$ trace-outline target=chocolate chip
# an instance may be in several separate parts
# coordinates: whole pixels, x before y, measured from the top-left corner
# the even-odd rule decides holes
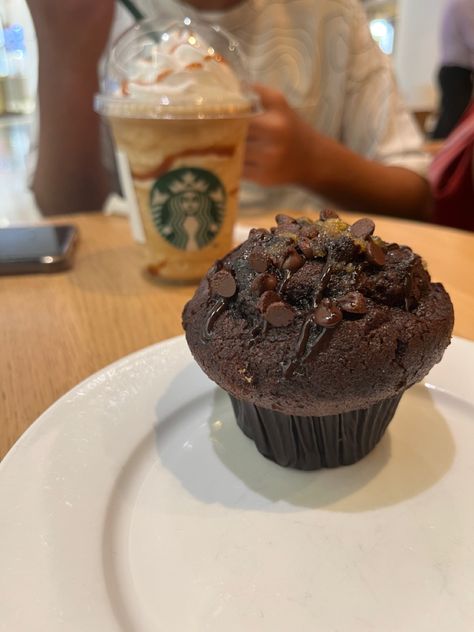
[[[263,273],[256,276],[251,285],[251,290],[255,293],[259,295],[266,291],[273,290],[277,287],[278,282],[277,278],[273,275],[267,273]]]
[[[353,291],[348,293],[341,297],[336,300],[340,308],[345,312],[357,314],[365,314],[367,311],[367,304],[364,295],[357,291]]]
[[[266,271],[269,264],[269,260],[267,255],[263,251],[257,250],[250,254],[249,259],[249,263],[252,269],[256,271],[261,273]]]
[[[293,241],[291,246],[286,242],[280,241],[271,245],[268,252],[271,264],[280,270],[288,254],[293,247]]]
[[[219,270],[210,281],[211,289],[217,294],[223,297],[228,298],[232,297],[235,293],[237,288],[235,280],[233,276],[229,271],[225,270]]]
[[[313,224],[313,225],[302,226],[301,233],[302,236],[311,240],[317,237],[319,233],[317,226]]]
[[[330,299],[324,298],[316,308],[314,314],[314,319],[317,324],[328,329],[335,326],[342,320],[342,313],[338,306],[331,302]]]
[[[295,219],[287,215],[283,214],[277,214],[275,218],[276,222],[280,227],[280,225],[291,224],[296,224],[297,222]]]
[[[295,316],[295,313],[291,306],[288,305],[283,302],[272,302],[264,314],[266,320],[272,325],[276,327],[284,327],[290,324],[293,320]]]
[[[305,260],[294,248],[288,254],[283,263],[282,268],[291,272],[295,272],[303,266]]]
[[[307,226],[312,224],[313,223],[311,219],[310,218],[305,216],[302,216],[298,218],[297,217],[296,222],[301,226]]]
[[[371,219],[367,218],[363,218],[356,221],[349,229],[352,235],[357,238],[366,239],[371,235],[372,235],[375,229],[375,224]]]
[[[339,219],[338,215],[334,210],[330,209],[325,209],[320,212],[320,220],[325,221],[329,219]]]
[[[264,292],[260,297],[257,303],[258,309],[263,313],[265,313],[271,304],[277,302],[281,302],[281,297],[275,292],[270,290]]]
[[[264,228],[252,228],[249,232],[248,238],[254,238],[261,239],[266,236],[270,235],[270,231]]]
[[[306,238],[300,238],[297,245],[304,256],[308,259],[313,259],[314,257],[313,249],[310,240]]]
[[[385,254],[381,247],[376,244],[372,239],[367,244],[366,256],[369,262],[376,265],[382,267],[385,263]]]

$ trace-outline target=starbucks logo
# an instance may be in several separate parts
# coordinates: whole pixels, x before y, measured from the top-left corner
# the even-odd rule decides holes
[[[176,248],[186,251],[195,251],[203,248],[215,238],[219,231],[223,221],[226,198],[226,192],[220,180],[211,172],[200,168],[186,167],[170,171],[155,181],[150,194],[150,204],[152,217],[156,228],[160,235]]]

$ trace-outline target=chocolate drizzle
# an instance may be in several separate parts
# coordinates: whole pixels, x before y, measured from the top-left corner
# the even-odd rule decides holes
[[[295,355],[287,364],[283,366],[283,376],[287,379],[293,375],[299,363],[304,363],[314,353],[323,337],[328,330],[314,322],[314,311],[317,307],[330,280],[332,272],[332,267],[333,263],[329,256],[322,271],[319,282],[318,288],[313,298],[313,303],[311,313],[307,315],[300,330],[296,347]],[[308,350],[308,343],[314,325],[316,328],[316,338]]]
[[[415,259],[415,256],[412,252],[408,264],[408,271],[407,276],[405,280],[404,287],[404,303],[405,311],[411,311],[413,306],[411,297],[414,289],[413,284],[413,271]]]
[[[312,314],[306,318],[300,331],[297,343],[296,352],[296,357],[299,358],[305,353],[311,330],[313,322],[312,319]]]
[[[213,306],[211,310],[205,323],[203,336],[204,340],[210,340],[212,332],[212,328],[219,315],[223,312],[226,307],[226,300],[220,298]]]
[[[292,275],[292,274],[291,270],[287,269],[285,269],[283,278],[277,290],[280,295],[285,291],[287,284],[290,279]]]
[[[283,377],[286,379],[290,378],[295,372],[297,366],[307,358],[317,346],[320,340],[326,331],[324,328],[317,326],[319,330],[316,339],[306,355],[307,346],[314,322],[311,314],[305,320],[301,328],[297,343],[295,355],[287,364],[283,365]]]
[[[333,263],[328,254],[328,258],[323,269],[320,277],[318,290],[315,294],[313,302],[313,308],[315,309],[319,303],[322,297],[323,293],[327,287],[329,283],[332,274],[333,268]]]
[[[345,318],[363,317],[367,312],[365,298],[354,281],[341,287],[341,274],[337,276],[332,294],[328,297],[326,291],[336,270],[356,279],[355,271],[366,268],[371,271],[376,267],[384,267],[386,244],[373,237],[374,222],[366,217],[350,227],[331,211],[325,211],[318,222],[300,219],[296,220],[283,215],[277,217],[278,226],[270,231],[252,230],[240,256],[227,257],[226,273],[215,267],[208,276],[210,292],[218,298],[211,305],[202,336],[204,340],[210,340],[215,323],[224,310],[235,302],[238,313],[250,320],[251,346],[261,336],[266,336],[271,329],[288,327],[295,319],[300,325],[294,354],[282,367],[284,378],[289,378],[318,352],[324,337]],[[319,268],[313,260],[325,257],[325,261],[319,276],[311,277],[311,270]],[[311,297],[304,294],[308,286],[314,289]],[[300,274],[293,283],[291,278]]]

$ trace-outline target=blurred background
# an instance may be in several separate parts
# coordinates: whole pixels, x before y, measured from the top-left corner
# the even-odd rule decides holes
[[[39,215],[28,187],[28,159],[31,141],[35,136],[35,121],[37,66],[37,50],[34,30],[25,0],[0,0],[0,185],[1,189],[0,226],[5,225],[12,221],[25,221],[37,219]],[[428,134],[436,121],[438,98],[436,75],[439,58],[439,27],[442,11],[446,0],[362,0],[369,18],[371,34],[384,53],[391,57],[400,89],[409,107],[416,117],[422,130]]]

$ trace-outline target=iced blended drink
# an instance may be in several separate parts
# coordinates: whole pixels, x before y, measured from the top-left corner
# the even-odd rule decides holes
[[[234,57],[236,46],[217,30],[201,25],[197,26],[189,23],[174,23],[161,32],[156,27],[156,22],[147,21],[135,27],[119,40],[109,59],[109,68],[116,77],[112,84],[114,93],[97,97],[98,110],[108,116],[118,148],[127,156],[149,252],[149,272],[159,278],[176,281],[190,281],[199,279],[216,259],[225,254],[231,247],[233,225],[236,217],[240,176],[249,117],[255,109],[255,100],[244,91],[241,79],[224,54]],[[226,50],[217,52],[213,38]]]

